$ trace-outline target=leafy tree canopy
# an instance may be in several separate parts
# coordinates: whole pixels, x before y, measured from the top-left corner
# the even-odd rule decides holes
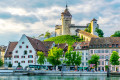
[[[44,64],[45,60],[45,55],[44,57],[45,54],[41,51],[42,52],[38,51],[37,54],[39,56],[38,61],[37,59],[38,64]]]
[[[84,31],[91,33],[91,22],[88,27],[88,29],[87,27]]]
[[[47,57],[48,62],[49,62],[54,66],[60,65],[61,63],[60,58],[62,57],[63,53],[63,49],[56,47],[52,47],[54,48],[50,49],[49,53],[48,51],[49,55],[48,53],[48,59]]]
[[[50,38],[51,34],[48,30],[45,34],[45,38]]]
[[[116,31],[113,35],[110,36],[112,37],[120,37],[120,31]]]
[[[94,53],[91,57],[90,61],[89,59],[88,62],[90,64],[95,64],[95,66],[96,68],[99,61],[99,55],[95,54]]]
[[[119,65],[119,61],[118,58],[119,60],[119,56],[118,52],[114,51],[113,51],[110,58],[110,63],[113,65]]]
[[[99,37],[103,37],[104,34],[102,30],[98,28],[97,27],[95,31],[99,34],[98,35]]]
[[[66,63],[68,65],[80,65],[81,63],[81,57],[82,57],[80,52],[75,53],[77,52],[72,50],[74,49],[70,46],[69,45],[68,50],[65,54],[65,59],[64,63]]]
[[[2,65],[4,64],[1,58],[0,60],[0,66],[4,66]]]

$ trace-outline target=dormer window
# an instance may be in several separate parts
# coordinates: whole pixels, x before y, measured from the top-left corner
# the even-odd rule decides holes
[[[19,46],[19,48],[22,48],[22,46]]]
[[[28,46],[25,47],[28,48]]]
[[[17,53],[18,53],[18,50],[14,51]]]
[[[21,43],[24,44],[24,42]]]

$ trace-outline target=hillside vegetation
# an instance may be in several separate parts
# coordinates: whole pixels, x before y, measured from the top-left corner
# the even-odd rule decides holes
[[[72,36],[70,35],[61,35],[63,36],[52,37],[45,40],[43,41],[54,41],[56,44],[61,43],[68,43],[66,44],[71,45],[75,42],[77,42],[84,41],[77,36],[73,35]]]

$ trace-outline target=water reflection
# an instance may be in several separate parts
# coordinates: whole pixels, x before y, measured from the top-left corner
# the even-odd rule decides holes
[[[111,77],[107,78],[106,76],[0,76],[0,80],[120,80],[120,77]]]

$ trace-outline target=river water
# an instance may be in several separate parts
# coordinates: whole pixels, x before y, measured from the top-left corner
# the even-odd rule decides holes
[[[0,76],[0,80],[120,80],[120,77],[111,77],[107,78],[107,76]]]

